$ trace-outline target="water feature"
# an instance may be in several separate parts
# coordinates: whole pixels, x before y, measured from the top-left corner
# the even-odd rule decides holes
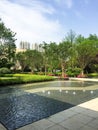
[[[20,127],[30,123],[34,122],[43,118],[48,117],[56,113],[74,106],[81,103],[89,100],[93,98],[97,97],[98,93],[98,89],[97,84],[96,82],[92,82],[76,81],[55,81],[51,82],[39,83],[33,84],[19,85],[3,87],[0,87],[0,122],[9,130],[13,130]]]

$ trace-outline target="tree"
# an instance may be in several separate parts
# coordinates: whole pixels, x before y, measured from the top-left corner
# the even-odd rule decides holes
[[[96,34],[89,34],[89,35],[88,39],[94,41],[98,41],[98,38]]]
[[[33,74],[34,70],[37,70],[42,67],[43,59],[40,51],[39,53],[37,50],[28,50],[25,52],[26,56],[26,60],[27,64],[30,68]]]
[[[69,59],[70,55],[70,51],[71,43],[67,41],[61,41],[63,42],[59,43],[58,48],[58,57],[61,65],[62,73],[62,77],[64,77],[65,69],[65,65],[66,63]]]
[[[48,62],[49,64],[48,60],[49,62],[49,56],[48,58],[49,54],[49,50],[48,52],[49,48],[49,44],[48,44],[45,42],[42,43],[44,44],[40,44],[41,48],[43,48],[42,56],[43,58],[43,65],[45,73],[45,75],[46,75],[48,67],[49,67]]]
[[[72,44],[70,51],[70,57],[68,62],[68,66],[70,69],[70,67],[74,69],[75,67],[76,69],[76,67],[78,63],[77,63],[76,50],[75,46],[78,46],[76,45],[82,43],[85,39],[81,34],[76,37],[74,37],[74,44]]]
[[[16,55],[16,61],[17,61],[16,65],[18,65],[18,69],[20,65],[21,67],[22,73],[27,65],[27,60],[26,53],[24,52],[18,52]],[[17,67],[16,68],[17,70]]]
[[[84,36],[82,36],[81,34],[77,36],[75,40],[75,41],[77,44],[83,42],[85,40]]]
[[[74,46],[76,37],[76,33],[72,30],[70,30],[67,34],[65,38],[65,41],[69,42],[71,46],[70,49],[70,54],[69,61],[70,61],[69,64],[70,62],[70,67],[73,67],[74,61],[74,57],[73,56],[75,52],[74,50]]]
[[[82,73],[81,71],[82,75],[84,75],[84,70],[87,65],[92,61],[95,56],[96,56],[98,48],[97,50],[96,45],[95,43],[94,43],[90,40],[86,39],[86,40],[78,44],[77,43],[75,50],[76,48],[76,55],[79,67],[82,69]]]
[[[65,41],[69,41],[67,42],[71,43],[71,46],[75,41],[76,33],[72,30],[70,30],[67,34],[66,38],[65,36]]]
[[[1,59],[6,58],[8,63],[8,64],[12,64],[10,63],[14,61],[16,48],[15,41],[16,40],[15,37],[16,34],[10,30],[10,29],[5,27],[4,23],[0,20],[0,60],[3,60]]]
[[[48,66],[51,71],[51,72],[56,71],[56,70],[58,66],[58,61],[59,63],[58,58],[58,45],[54,42],[50,42],[50,44],[48,44],[47,50],[48,62]]]

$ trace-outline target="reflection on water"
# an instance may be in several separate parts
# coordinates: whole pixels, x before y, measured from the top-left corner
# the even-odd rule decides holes
[[[17,97],[22,95],[27,94],[29,95],[31,93],[39,95],[46,97],[48,97],[52,99],[55,99],[60,101],[67,102],[72,104],[76,104],[75,105],[90,99],[96,97],[98,92],[97,81],[96,83],[94,82],[75,81],[53,81],[55,82],[50,82],[40,83],[24,85],[15,86],[3,87],[0,88],[0,99],[11,98],[13,98],[13,96]]]
[[[53,99],[55,99],[59,101],[67,102],[74,105],[77,105],[84,102],[94,98],[97,97],[98,97],[98,90],[92,90],[94,91],[90,90],[85,90],[87,91],[79,90],[65,90],[67,91],[63,90],[61,91],[59,90],[51,90],[49,91],[45,91],[45,93],[40,92],[36,93],[39,95]]]
[[[55,82],[50,82],[40,83],[24,85],[4,87],[0,87],[0,99],[8,98],[12,98],[14,95],[15,97],[20,96],[26,94],[35,93],[39,95],[48,97],[48,96],[48,95],[52,95],[50,96],[49,97],[58,100],[65,101],[70,102],[66,100],[68,100],[68,98],[71,98],[71,103],[73,103],[73,95],[78,95],[78,97],[77,98],[84,98],[84,99],[88,97],[93,98],[91,97],[95,94],[97,94],[97,81],[96,83],[94,82],[75,81],[53,81]],[[66,95],[69,97],[65,98],[65,96]],[[64,92],[64,96],[63,98],[63,94]],[[77,101],[77,100],[76,98],[76,103]]]
[[[98,96],[98,87],[97,83],[93,82],[73,81],[52,81],[54,82],[50,82],[31,84],[14,86],[0,87],[0,120],[8,129],[9,130],[13,130],[22,126],[33,122],[56,113],[65,109],[67,109],[73,106],[84,102],[94,98]]]

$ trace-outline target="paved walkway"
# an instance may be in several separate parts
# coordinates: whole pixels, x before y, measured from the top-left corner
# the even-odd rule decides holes
[[[98,82],[98,78],[79,78],[71,77],[70,80],[75,80],[78,81],[76,80],[82,81],[80,80],[85,81],[93,81]]]
[[[65,110],[49,117],[50,118],[43,119],[34,123],[27,125],[16,130],[98,130],[98,98],[96,98],[94,99],[89,101],[81,104],[77,106],[71,108],[67,110]],[[6,130],[6,128],[4,128],[0,123],[0,130]]]

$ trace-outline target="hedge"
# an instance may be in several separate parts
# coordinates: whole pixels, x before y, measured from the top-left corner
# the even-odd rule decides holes
[[[26,83],[32,83],[36,82],[49,81],[54,80],[54,77],[50,76],[35,75],[27,74],[6,74],[4,75],[2,76],[4,77],[0,77],[0,86],[3,85],[19,84]]]

